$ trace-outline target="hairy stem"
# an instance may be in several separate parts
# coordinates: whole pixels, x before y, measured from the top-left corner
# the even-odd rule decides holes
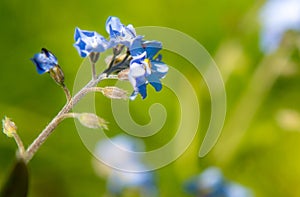
[[[92,79],[95,80],[96,80],[96,67],[94,62],[92,62],[91,66],[92,64]]]
[[[25,157],[25,149],[23,143],[21,139],[17,133],[18,132],[14,132],[13,135],[13,137],[18,147],[19,152],[19,156],[23,158]]]
[[[92,80],[96,80],[97,76],[96,71],[96,63],[98,60],[100,56],[100,53],[98,52],[92,52],[91,54],[90,52],[89,58],[91,63],[92,71]]]
[[[67,99],[67,103],[68,102],[70,101],[72,97],[71,98],[71,94],[68,88],[64,85],[63,87],[62,85],[62,87]]]
[[[25,155],[25,160],[27,164],[29,162],[40,147],[46,140],[53,131],[59,124],[61,121],[70,116],[73,113],[68,114],[68,113],[81,99],[83,97],[88,93],[95,90],[91,89],[91,88],[96,86],[101,80],[106,79],[108,78],[106,74],[105,73],[101,74],[94,80],[93,79],[84,87],[73,97],[67,102],[64,106],[52,120],[32,143],[27,149]]]

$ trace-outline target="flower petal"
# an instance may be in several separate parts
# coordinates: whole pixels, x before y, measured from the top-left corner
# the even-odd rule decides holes
[[[111,16],[109,17],[108,18],[106,22],[106,30],[111,37],[112,34],[114,38],[115,37],[115,33],[116,34],[122,30],[123,26],[123,25],[118,17]]]
[[[57,58],[49,51],[48,50],[43,48],[41,52],[34,55],[34,57],[30,59],[35,65],[39,74],[43,74],[43,73],[47,72],[58,64]]]
[[[146,41],[142,44],[145,46],[145,49],[147,53],[147,58],[152,59],[153,59],[154,56],[162,49],[162,45],[161,42],[155,41]]]
[[[156,75],[154,74],[156,73],[153,73],[147,77],[148,82],[154,87],[156,91],[160,91],[162,89],[162,85],[160,81],[160,78]]]
[[[141,36],[137,36],[137,37],[133,39],[131,44],[129,48],[131,56],[138,56],[145,52],[145,50],[142,46],[142,41],[143,37]]]
[[[127,29],[128,33],[129,33],[133,36],[131,37],[135,37],[136,36],[136,32],[133,26],[134,25],[129,24],[128,26],[127,24]]]
[[[156,76],[160,79],[164,77],[167,73],[169,68],[168,67],[165,63],[158,61],[151,61],[152,68],[151,66],[152,73],[155,73]]]
[[[162,49],[162,45],[161,42],[155,41],[143,41],[143,37],[142,36],[138,36],[133,39],[129,49],[130,49],[130,53],[132,56],[136,56],[141,54],[144,52],[146,52],[147,56],[147,58],[152,60],[157,53]]]
[[[74,46],[77,50],[81,57],[85,57],[89,55],[92,52],[99,52],[99,53],[104,51],[111,47],[111,44],[101,35],[96,32],[93,31],[81,30],[78,28],[76,28],[74,37],[76,42],[75,42]]]
[[[150,84],[154,87],[157,92],[161,91],[162,87],[162,84],[157,82],[150,82]]]
[[[142,64],[141,64],[134,63],[130,65],[130,70],[129,75],[130,75],[135,78],[139,77],[144,76],[146,71],[145,70]]]
[[[146,85],[148,84],[143,84],[139,86],[138,89],[138,90],[144,100],[147,96]]]
[[[128,47],[130,46],[131,40],[135,38],[136,37],[136,33],[135,30],[132,25],[130,25],[126,26],[121,23],[120,19],[116,17],[111,16],[107,19],[106,24],[106,30],[109,34],[112,41],[113,40],[114,44],[122,44]]]
[[[81,37],[80,34],[80,30],[81,32],[80,28],[76,27],[75,29],[74,36],[74,40],[76,41]]]

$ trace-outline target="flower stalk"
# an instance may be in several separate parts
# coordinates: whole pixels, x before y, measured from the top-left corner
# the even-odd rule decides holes
[[[19,156],[22,158],[25,158],[26,157],[26,153],[24,145],[21,139],[17,133],[15,133],[14,132],[13,137],[18,147],[19,152]]]
[[[20,155],[27,164],[30,161],[41,146],[61,122],[67,118],[76,118],[84,126],[95,129],[100,128],[107,129],[107,122],[103,119],[92,113],[74,113],[70,112],[73,108],[84,96],[90,92],[100,92],[105,96],[111,99],[128,99],[127,92],[117,87],[110,86],[106,87],[97,87],[98,83],[105,79],[129,80],[133,87],[134,91],[131,97],[132,101],[139,93],[144,99],[146,96],[146,85],[149,83],[154,87],[156,91],[160,91],[162,87],[160,79],[164,77],[168,70],[167,65],[161,62],[161,58],[158,54],[162,47],[160,42],[154,41],[144,41],[142,36],[137,36],[135,30],[132,25],[123,25],[117,17],[109,17],[106,22],[106,30],[109,34],[109,41],[103,36],[94,31],[81,30],[76,26],[74,36],[75,41],[74,46],[81,57],[88,57],[91,64],[92,79],[80,90],[73,96],[73,97],[64,82],[64,74],[55,55],[43,47],[40,52],[34,55],[31,61],[35,64],[38,74],[48,73],[53,80],[62,88],[66,96],[67,102],[57,114],[28,147],[26,151],[22,141],[16,131],[17,128],[14,123],[6,117],[3,122],[3,132],[9,137],[13,137],[18,145]],[[101,53],[111,48],[113,53],[108,66],[101,74],[97,75],[96,70],[96,64],[99,59]]]
[[[14,138],[15,142],[16,142],[19,152],[18,156],[21,156],[19,157],[24,158],[25,153],[25,149],[22,141],[17,132],[17,127],[15,123],[9,118],[8,117],[4,117],[4,119],[2,121],[3,129],[3,133],[7,135],[7,137]]]
[[[97,80],[92,80],[83,88],[73,97],[68,101],[60,111],[44,129],[39,135],[26,150],[26,156],[25,160],[27,164],[29,162],[40,147],[46,140],[58,125],[66,118],[70,117],[70,115],[66,115],[80,100],[83,97],[88,93],[92,91],[90,88],[95,86],[102,80],[107,78],[105,74],[101,74],[95,79]]]

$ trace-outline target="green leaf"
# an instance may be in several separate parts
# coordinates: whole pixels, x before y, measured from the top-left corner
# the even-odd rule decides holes
[[[26,197],[28,192],[28,189],[29,175],[27,166],[24,161],[20,159],[21,160],[17,161],[5,184],[0,193],[0,197]]]

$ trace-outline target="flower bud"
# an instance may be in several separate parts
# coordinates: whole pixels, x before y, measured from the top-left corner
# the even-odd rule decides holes
[[[127,54],[121,54],[123,55],[119,55],[119,56],[115,58],[114,65],[112,66],[117,66],[115,65],[122,66],[124,62],[125,65],[127,63],[126,60],[127,58],[128,60]],[[122,61],[122,65],[117,65],[121,63]]]
[[[103,95],[104,95],[109,98],[114,99],[126,99],[128,98],[127,93],[127,92],[117,87],[111,86],[106,86],[108,87],[104,87],[102,91]]]
[[[113,54],[116,56],[120,55],[123,50],[125,46],[126,45],[119,44],[113,48]]]
[[[119,72],[118,75],[118,79],[121,80],[128,80],[128,76],[130,69],[128,68],[126,69],[125,69]]]
[[[58,65],[58,61],[56,57],[53,53],[48,50],[44,48],[42,48],[40,53],[35,54],[33,58],[31,58],[31,60],[35,65],[38,73],[41,74],[48,72],[54,67]]]
[[[17,127],[13,121],[11,121],[11,119],[5,116],[3,120],[2,119],[3,133],[5,134],[9,137],[13,137],[17,130]]]
[[[64,83],[64,74],[62,70],[59,66],[60,65],[57,65],[51,69],[50,70],[49,72],[51,77],[58,85],[65,86]]]
[[[113,58],[113,55],[110,55],[106,57],[105,60],[104,60],[107,66],[109,65]]]
[[[107,123],[105,120],[92,113],[79,113],[81,114],[76,114],[75,118],[77,118],[82,125],[86,127],[95,129],[98,128],[102,128],[106,130],[108,130]]]
[[[90,60],[92,63],[96,63],[98,60],[100,56],[100,53],[98,52],[91,52],[89,55]]]

